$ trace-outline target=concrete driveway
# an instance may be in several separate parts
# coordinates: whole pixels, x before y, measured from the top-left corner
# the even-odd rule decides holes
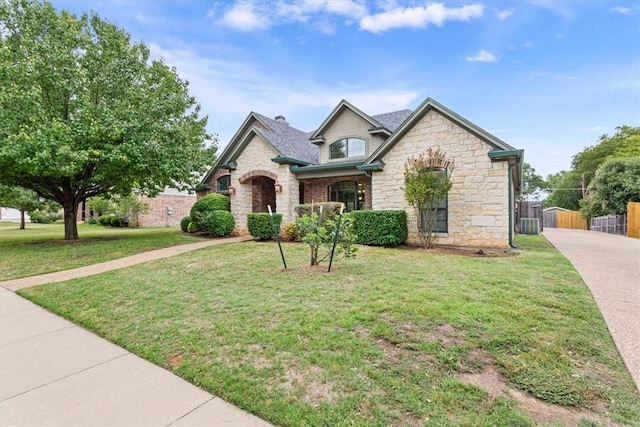
[[[626,237],[593,231],[545,228],[543,235],[569,260],[579,273],[590,290],[602,314],[615,343],[639,391],[640,391],[640,240]]]

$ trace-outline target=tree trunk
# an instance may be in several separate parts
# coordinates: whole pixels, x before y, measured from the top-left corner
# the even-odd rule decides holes
[[[25,212],[24,210],[20,210],[21,218],[20,225],[20,229],[23,230],[25,229]]]
[[[77,211],[79,203],[76,201],[68,201],[63,204],[64,216],[65,240],[77,240],[79,239],[77,227]]]

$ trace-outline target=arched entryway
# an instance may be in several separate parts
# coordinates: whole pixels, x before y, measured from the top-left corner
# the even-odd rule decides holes
[[[256,170],[243,175],[239,180],[240,184],[251,186],[252,202],[252,213],[268,212],[268,206],[271,206],[272,211],[277,212],[275,184],[277,180],[277,176],[269,171],[261,170]]]

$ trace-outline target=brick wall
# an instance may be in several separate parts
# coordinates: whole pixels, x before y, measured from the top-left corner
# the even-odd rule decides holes
[[[145,196],[141,196],[141,201],[148,204],[150,208],[148,213],[139,215],[138,225],[142,227],[172,226],[171,227],[179,226],[182,218],[189,215],[191,208],[196,201],[196,195],[160,195],[154,198],[150,198]],[[168,207],[171,207],[172,211],[171,215],[168,214]]]
[[[329,178],[321,178],[304,180],[304,203],[309,204],[313,202],[324,202],[328,201],[329,193],[329,187],[337,182],[346,181],[355,181],[364,184],[365,194],[365,209],[371,209],[372,204],[371,189],[371,179],[363,175],[353,175],[351,176],[344,176]]]

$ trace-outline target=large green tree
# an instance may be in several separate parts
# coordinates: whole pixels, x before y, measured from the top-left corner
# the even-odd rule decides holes
[[[581,176],[574,171],[562,171],[557,173],[548,175],[546,180],[550,194],[544,201],[544,207],[559,207],[571,210],[579,210],[579,202],[582,198],[581,180]]]
[[[590,183],[599,167],[607,160],[613,158],[627,158],[636,156],[640,156],[640,127],[626,126],[621,126],[616,128],[616,133],[611,136],[605,134],[600,137],[597,145],[587,147],[582,151],[574,156],[572,163],[572,170],[581,176],[584,175],[586,186]]]
[[[541,196],[542,192],[546,190],[548,186],[547,182],[536,171],[530,164],[525,162],[523,165],[523,182],[521,196],[522,198],[527,200],[532,199],[537,199]]]
[[[166,187],[184,188],[193,185],[215,147],[206,150],[206,117],[200,117],[200,107],[189,93],[187,82],[180,79],[176,71],[158,60],[151,60],[148,46],[131,42],[128,34],[95,14],[76,16],[65,11],[59,13],[50,3],[25,0],[2,0],[0,4],[0,150],[0,183],[21,186],[35,191],[39,196],[58,202],[64,209],[65,239],[77,239],[77,207],[82,201],[95,195],[128,194],[134,189],[143,194],[154,195]]]
[[[33,191],[20,187],[4,185],[0,184],[0,206],[17,209],[20,213],[20,229],[25,229],[25,212],[29,212],[34,211],[42,207],[43,203],[39,199],[37,194]]]
[[[581,202],[583,216],[590,217],[612,214],[625,214],[628,202],[640,202],[640,156],[628,158],[613,158],[606,161],[599,167],[588,188],[589,196]]]
[[[602,135],[596,145],[587,147],[573,157],[571,170],[549,175],[547,179],[550,195],[544,202],[547,207],[557,206],[573,210],[579,210],[583,193],[582,189],[586,189],[592,181],[598,168],[606,161],[613,158],[628,158],[640,155],[640,127],[626,126],[618,126],[614,135],[610,136],[606,134]]]

